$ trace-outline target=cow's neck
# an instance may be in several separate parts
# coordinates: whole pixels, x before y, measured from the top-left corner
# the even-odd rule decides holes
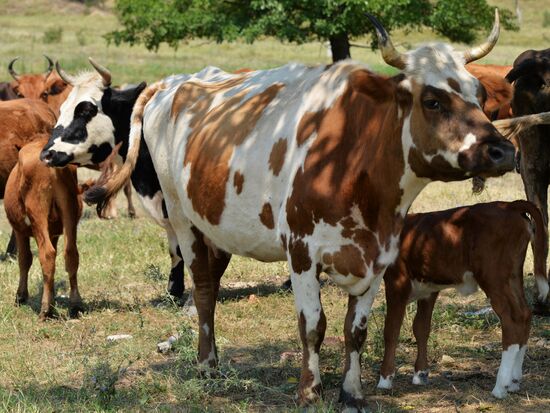
[[[123,143],[122,144],[118,152],[125,162],[128,149],[130,126],[130,120],[135,100],[123,100],[113,99],[112,96],[113,91],[107,88],[102,99],[102,107],[104,112],[112,121],[114,129],[115,144]]]

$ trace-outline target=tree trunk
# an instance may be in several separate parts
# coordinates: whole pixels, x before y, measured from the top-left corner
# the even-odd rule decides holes
[[[341,35],[334,36],[329,39],[330,43],[333,62],[335,62],[349,58],[351,58],[350,49],[349,39],[346,33]]]
[[[515,6],[516,16],[518,23],[518,25],[521,25],[522,21],[522,13],[520,7],[519,0],[515,0]]]

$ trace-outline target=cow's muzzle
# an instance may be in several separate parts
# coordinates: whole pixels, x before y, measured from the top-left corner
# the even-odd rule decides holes
[[[473,145],[467,150],[460,153],[458,161],[460,166],[472,175],[479,175],[484,177],[499,176],[507,172],[512,171],[515,167],[515,149],[512,143],[506,140],[499,139],[495,140],[482,141]]]
[[[49,149],[44,149],[40,155],[40,160],[48,166],[53,167],[63,167],[69,164],[75,157],[64,152],[60,152]]]

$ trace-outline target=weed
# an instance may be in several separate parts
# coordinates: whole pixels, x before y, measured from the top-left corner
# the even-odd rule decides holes
[[[61,43],[62,39],[63,29],[62,27],[53,27],[45,30],[43,34],[42,41],[45,44],[56,44]]]

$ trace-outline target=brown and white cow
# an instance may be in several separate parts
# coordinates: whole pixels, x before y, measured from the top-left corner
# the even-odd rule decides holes
[[[505,397],[508,391],[518,391],[522,374],[522,367],[530,329],[531,313],[525,297],[523,282],[523,266],[529,241],[533,241],[536,279],[539,287],[539,299],[544,300],[548,294],[548,283],[546,275],[546,263],[547,239],[540,211],[528,201],[494,202],[462,207],[441,211],[407,215],[402,233],[398,260],[387,269],[384,278],[386,289],[387,311],[384,332],[385,350],[378,388],[391,389],[395,370],[395,353],[407,303],[417,301],[418,307],[413,326],[418,351],[412,384],[422,385],[427,384],[428,368],[427,346],[434,305],[440,291],[451,287],[463,295],[475,293],[479,287],[484,291],[501,322],[503,351],[496,384],[492,393],[497,398]]]
[[[20,149],[17,164],[12,171],[7,182],[4,203],[7,217],[15,233],[17,244],[20,276],[16,299],[17,304],[26,302],[29,296],[27,282],[29,270],[32,263],[32,253],[30,247],[30,238],[34,237],[38,247],[38,253],[44,281],[40,320],[52,315],[54,300],[54,278],[58,237],[64,234],[64,255],[66,272],[68,272],[70,285],[70,305],[69,314],[75,317],[82,308],[82,301],[78,290],[77,277],[79,258],[76,241],[77,233],[77,225],[82,212],[82,202],[78,192],[76,169],[74,165],[63,168],[48,168],[39,159],[40,153],[48,138],[48,133],[33,137],[32,142]]]
[[[480,107],[481,87],[477,79],[468,73],[463,65],[488,53],[498,39],[498,18],[488,41],[479,47],[460,53],[447,44],[432,43],[403,54],[397,52],[381,24],[371,17],[376,26],[384,59],[404,72],[392,78],[375,74],[359,63],[344,61],[328,66],[307,67],[299,64],[235,75],[210,67],[196,74],[172,76],[147,88],[138,98],[133,111],[127,159],[119,173],[104,185],[91,190],[98,202],[118,191],[130,176],[137,162],[142,135],[159,179],[170,222],[176,232],[182,256],[195,285],[194,296],[199,318],[199,362],[213,368],[217,363],[214,324],[214,312],[219,283],[233,253],[266,261],[287,260],[290,268],[304,354],[298,401],[303,405],[314,401],[321,392],[319,353],[327,322],[320,301],[319,272],[324,271],[350,295],[345,325],[346,359],[340,399],[348,408],[357,410],[364,404],[360,376],[360,353],[366,337],[367,319],[386,267],[397,258],[399,235],[408,208],[421,189],[432,180],[461,180],[477,174],[496,176],[514,168],[514,147],[494,129]],[[98,85],[98,79],[81,78],[80,91],[63,107],[57,130],[40,156],[52,166],[73,162],[90,163],[89,149],[104,142],[115,143],[108,116],[97,106],[111,77],[104,73],[104,85]],[[75,144],[72,129],[83,124],[87,135]]]

